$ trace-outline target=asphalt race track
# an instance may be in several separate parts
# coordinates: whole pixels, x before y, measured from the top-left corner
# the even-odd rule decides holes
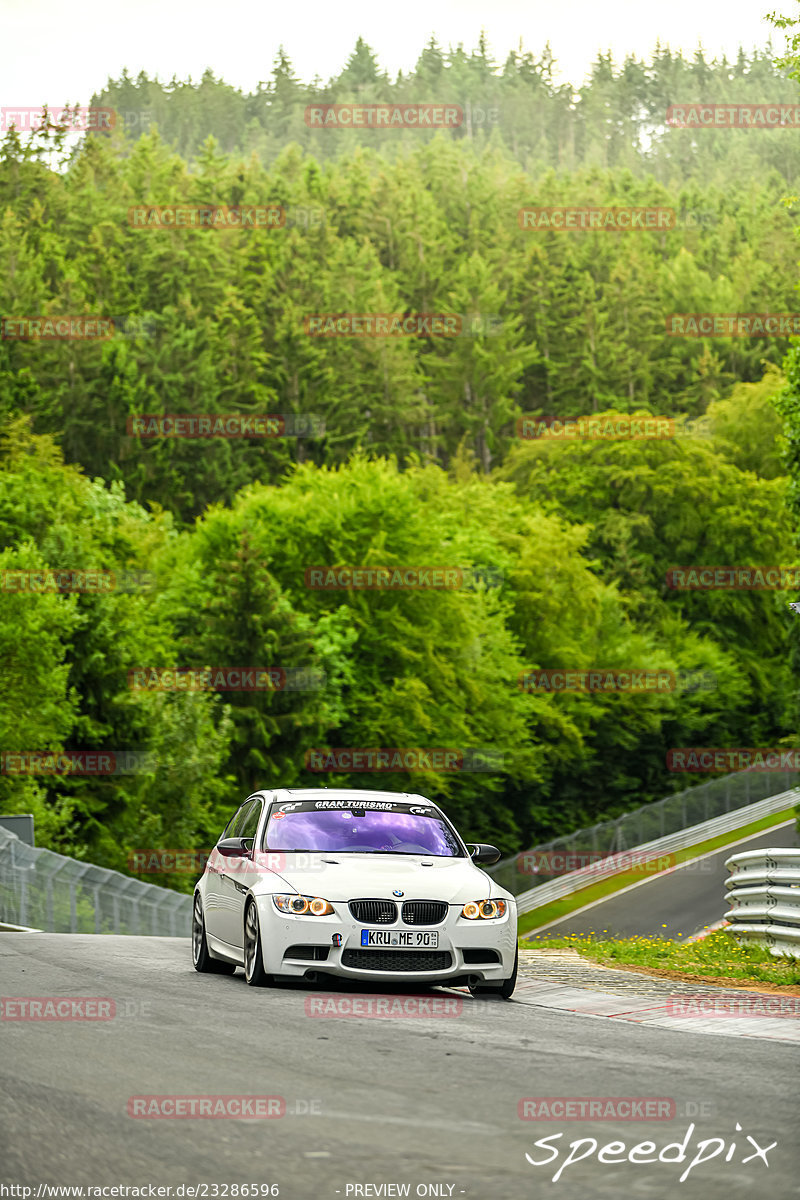
[[[734,847],[728,847],[695,863],[653,876],[635,888],[597,903],[590,908],[549,925],[541,936],[552,937],[593,932],[625,937],[638,934],[676,939],[680,933],[685,938],[722,919],[725,911],[725,882],[729,875],[724,863],[732,854],[772,846],[799,847],[800,842],[795,821],[747,839]]]
[[[369,1000],[370,990],[304,985],[264,990],[248,988],[240,971],[233,977],[198,976],[191,967],[188,940],[8,933],[0,938],[0,991],[3,997],[103,997],[113,999],[117,1015],[106,1021],[9,1020],[7,999],[0,1024],[0,1180],[37,1191],[38,1184],[98,1186],[205,1185],[207,1197],[237,1194],[223,1185],[276,1185],[283,1200],[407,1194],[489,1200],[694,1197],[712,1200],[768,1195],[773,1200],[796,1196],[800,1163],[795,1121],[800,1054],[791,1044],[644,1027],[541,1008],[530,1003],[474,1000],[465,993],[432,991],[428,998],[463,1000],[462,1014],[439,1017],[311,1017],[305,1003],[324,991],[342,1001]],[[287,1113],[278,1119],[153,1119],[128,1116],[131,1096],[230,1096],[282,1096]],[[517,1104],[525,1097],[650,1097],[675,1102],[674,1117],[658,1120],[520,1120]],[[642,1142],[641,1159],[682,1141],[666,1154],[684,1161],[630,1162],[624,1156]],[[592,1138],[571,1153],[591,1156],[566,1167],[557,1183],[552,1178],[570,1154],[569,1142]],[[678,1177],[697,1156],[716,1156],[693,1167],[682,1185]],[[538,1149],[536,1139],[563,1135]],[[766,1152],[767,1167],[748,1137]]]

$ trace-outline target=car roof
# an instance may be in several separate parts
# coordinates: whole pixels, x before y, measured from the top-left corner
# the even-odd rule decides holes
[[[299,799],[306,799],[319,798],[322,793],[343,798],[366,799],[373,799],[420,802],[438,808],[436,803],[417,793],[411,793],[351,788],[319,788],[285,788],[275,789],[274,796],[276,800],[283,797],[291,797]],[[265,788],[260,794],[268,797],[274,793]]]

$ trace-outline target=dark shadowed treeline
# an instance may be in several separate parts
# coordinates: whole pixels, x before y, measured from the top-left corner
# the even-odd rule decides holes
[[[732,152],[724,184],[663,183],[625,168],[528,173],[501,147],[480,147],[442,134],[391,159],[361,146],[324,163],[289,144],[270,165],[226,153],[210,138],[192,163],[175,154],[153,129],[135,142],[89,136],[64,172],[53,172],[10,132],[0,152],[0,305],[7,316],[86,313],[115,316],[122,329],[107,342],[0,341],[0,414],[21,411],[33,417],[35,432],[57,434],[67,459],[104,478],[121,480],[132,498],[160,503],[183,521],[253,480],[278,479],[290,462],[341,463],[357,450],[448,465],[462,444],[486,472],[504,462],[516,436],[519,414],[576,415],[611,408],[698,417],[738,381],[759,381],[765,362],[780,363],[786,338],[666,336],[666,321],[673,312],[793,312],[796,246],[781,174],[742,175]],[[238,443],[140,440],[125,432],[133,413],[315,414],[325,423],[324,437]],[[524,206],[662,206],[676,213],[675,228],[593,232],[521,229],[517,215]],[[310,337],[305,318],[314,313],[456,313],[463,320],[461,337]],[[286,224],[270,229],[163,229],[136,226],[132,209],[169,205],[280,205]],[[780,136],[791,145],[797,132],[733,130],[728,139]]]

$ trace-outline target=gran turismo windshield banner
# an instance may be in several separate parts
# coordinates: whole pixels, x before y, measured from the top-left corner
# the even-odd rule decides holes
[[[406,798],[395,800],[388,799],[367,799],[356,796],[348,798],[325,798],[317,800],[290,801],[280,802],[273,808],[272,816],[276,811],[285,812],[311,812],[364,810],[434,816],[440,815],[433,805],[424,801],[412,801]]]
[[[397,801],[356,797],[280,802],[272,807],[262,849],[282,851],[330,851],[340,853],[389,853],[463,858],[464,851],[456,835],[442,814],[431,805],[406,798]]]

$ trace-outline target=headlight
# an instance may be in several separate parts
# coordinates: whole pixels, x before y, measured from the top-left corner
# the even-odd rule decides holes
[[[506,901],[502,899],[495,900],[485,899],[466,903],[462,908],[461,916],[469,920],[478,920],[483,919],[487,920],[500,918],[506,915],[507,907]]]
[[[321,916],[334,914],[334,910],[331,904],[325,899],[318,897],[305,896],[296,894],[280,894],[273,896],[273,903],[279,911],[296,915],[306,915]]]

